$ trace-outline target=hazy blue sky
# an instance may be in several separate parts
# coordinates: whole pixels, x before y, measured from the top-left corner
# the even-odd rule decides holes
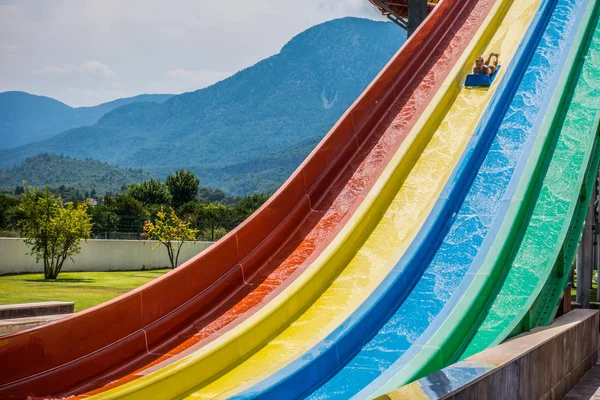
[[[311,26],[335,18],[352,15],[373,18],[381,18],[367,0],[77,0],[0,0],[0,91],[19,90],[53,97],[73,106],[92,105],[117,98],[144,93],[178,93],[202,88],[279,51],[290,38]]]

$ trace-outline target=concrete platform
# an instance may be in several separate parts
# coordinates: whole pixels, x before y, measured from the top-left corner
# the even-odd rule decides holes
[[[549,400],[563,399],[598,361],[598,337],[599,314],[597,310],[574,310],[556,319],[554,323],[548,327],[535,329],[529,333],[518,336],[504,343],[477,354],[378,398],[382,400],[407,400],[411,399],[444,400],[461,400],[465,399],[490,400],[536,399]],[[596,373],[590,376],[590,385],[596,384]],[[588,399],[597,397],[580,397]]]
[[[36,327],[57,320],[66,316],[66,313],[61,315],[39,316],[33,317],[19,318],[0,320],[0,336],[6,335],[17,332]]]
[[[5,305],[0,305],[0,320],[22,318],[45,316],[65,314],[69,314],[74,312],[74,302],[40,302],[38,303],[15,304]]]

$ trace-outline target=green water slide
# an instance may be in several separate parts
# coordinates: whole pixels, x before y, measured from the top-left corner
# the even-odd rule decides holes
[[[549,324],[553,318],[567,281],[580,237],[594,184],[599,161],[600,75],[597,69],[600,62],[600,28],[598,21],[600,1],[591,0],[586,16],[574,44],[559,85],[539,133],[530,159],[517,190],[518,201],[512,204],[498,236],[485,262],[489,274],[486,290],[480,291],[477,297],[480,303],[475,315],[476,321],[470,328],[467,338],[454,358],[458,360],[500,343],[507,338],[536,326]]]

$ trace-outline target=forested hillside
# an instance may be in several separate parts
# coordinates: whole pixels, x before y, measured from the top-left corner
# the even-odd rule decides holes
[[[78,160],[70,157],[43,153],[25,160],[21,165],[8,170],[0,171],[0,187],[6,187],[13,188],[24,180],[30,185],[41,187],[48,186],[52,187],[67,186],[80,190],[82,192],[94,190],[101,195],[107,192],[119,193],[122,187],[134,182],[139,182],[144,178],[148,178],[148,173],[143,174],[143,170],[139,168],[121,168],[96,160]]]

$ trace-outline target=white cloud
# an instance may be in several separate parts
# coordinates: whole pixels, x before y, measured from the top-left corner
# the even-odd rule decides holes
[[[344,13],[363,16],[376,19],[382,19],[380,12],[371,4],[366,0],[346,0],[342,1],[336,0],[320,0],[318,3],[318,8],[322,11],[340,13]]]
[[[68,75],[72,74],[75,70],[76,69],[71,66],[66,66],[61,67],[55,66],[45,66],[42,70],[38,71],[34,71],[34,73],[38,74],[57,75]]]
[[[93,60],[85,63],[79,67],[79,71],[88,75],[93,76],[111,78],[116,77],[115,72],[107,65],[99,61],[93,61]]]
[[[13,44],[8,43],[4,43],[0,42],[0,52],[10,53],[14,53],[18,52],[21,48],[20,46]]]
[[[205,87],[278,52],[292,37],[318,23],[345,16],[382,18],[367,0],[307,0],[297,1],[265,0],[201,0],[179,0],[172,2],[161,0],[51,0],[0,0],[0,52],[0,87],[12,90],[24,90],[53,97],[72,105],[90,104],[100,98],[94,91],[108,97],[122,90],[127,96],[150,92],[177,93]],[[65,91],[69,86],[81,91]],[[100,101],[108,101],[114,98],[104,97]]]
[[[99,61],[90,60],[80,65],[66,65],[60,66],[50,65],[46,66],[41,70],[34,72],[38,74],[57,75],[78,75],[93,78],[115,78],[116,74],[109,66]]]

